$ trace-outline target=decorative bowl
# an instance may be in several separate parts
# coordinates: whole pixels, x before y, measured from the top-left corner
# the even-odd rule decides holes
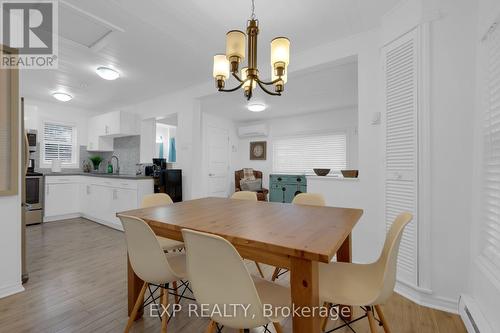
[[[331,169],[313,169],[314,173],[318,176],[325,176],[329,174],[327,173],[329,173]]]
[[[358,178],[359,172],[359,170],[341,170],[341,172],[345,179],[346,178]]]

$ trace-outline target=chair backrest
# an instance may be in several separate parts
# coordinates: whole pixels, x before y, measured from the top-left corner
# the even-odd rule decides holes
[[[211,318],[218,323],[231,328],[241,329],[258,327],[271,322],[263,316],[263,307],[253,281],[241,257],[233,245],[223,238],[215,235],[184,229],[182,232],[187,254],[187,273],[196,299],[199,304],[208,304],[210,314],[215,306],[222,310],[224,305],[241,304],[250,306],[245,317],[243,309],[237,309],[236,315],[227,317],[215,315]]]
[[[295,196],[292,202],[294,204],[304,205],[321,206],[325,206],[326,204],[325,200],[322,194],[316,193],[300,193]]]
[[[242,178],[243,180],[244,174],[244,170],[242,169],[240,170],[236,170],[235,173],[235,189],[240,189],[240,182]],[[256,179],[261,179],[263,178],[263,174],[262,172],[257,170],[253,170],[253,173]]]
[[[168,205],[173,203],[172,199],[171,198],[168,194],[164,193],[155,193],[153,194],[145,195],[142,201],[141,208],[146,208],[151,207]]]
[[[169,264],[164,252],[159,243],[153,231],[145,221],[139,218],[125,215],[118,215],[121,221],[124,229],[130,263],[136,275],[140,277],[145,282],[157,284],[163,284],[174,281],[179,279],[173,272]]]
[[[383,303],[392,295],[396,282],[397,264],[397,260],[400,244],[404,229],[411,221],[413,217],[411,213],[405,212],[397,216],[387,234],[383,249],[379,258],[375,264],[376,274],[380,288],[380,293],[377,298],[372,304],[379,304]]]
[[[231,199],[247,200],[252,201],[258,201],[258,200],[256,192],[246,191],[237,191],[239,192],[235,192],[231,197]]]

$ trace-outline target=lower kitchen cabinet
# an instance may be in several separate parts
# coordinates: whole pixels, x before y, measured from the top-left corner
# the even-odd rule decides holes
[[[139,208],[143,197],[148,194],[153,193],[153,179],[147,179],[132,180],[122,179],[113,179],[101,177],[85,176],[46,176],[46,193],[48,192],[45,202],[45,208],[44,221],[51,221],[80,216],[111,227],[122,230],[121,224],[119,220],[116,216],[117,212]]]

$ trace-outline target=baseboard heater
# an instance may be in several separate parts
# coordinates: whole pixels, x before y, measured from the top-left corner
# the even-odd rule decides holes
[[[461,295],[459,302],[459,313],[467,329],[468,333],[493,333],[490,326],[487,322],[477,306],[474,300],[470,297],[466,295]]]

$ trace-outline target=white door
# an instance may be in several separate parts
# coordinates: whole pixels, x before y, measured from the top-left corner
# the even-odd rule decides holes
[[[414,30],[391,43],[384,48],[384,53],[386,116],[386,155],[385,204],[386,225],[389,229],[396,216],[405,211],[413,214],[413,220],[406,228],[402,237],[398,259],[398,280],[411,285],[418,285],[418,219],[417,215],[418,199],[418,81],[418,30]]]
[[[207,128],[207,141],[208,163],[208,196],[219,197],[227,197],[229,184],[228,174],[229,168],[229,141],[228,130],[208,125]]]

